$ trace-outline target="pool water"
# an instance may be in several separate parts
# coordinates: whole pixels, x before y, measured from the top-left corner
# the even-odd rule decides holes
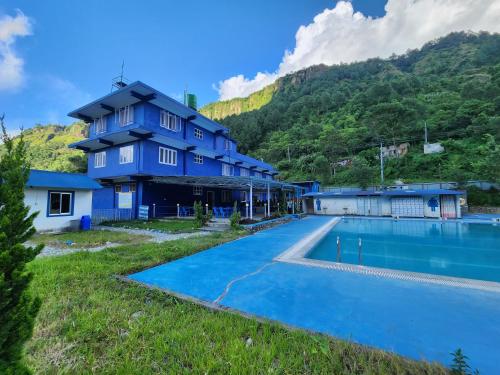
[[[500,226],[454,222],[435,222],[427,220],[360,219],[349,218],[342,220],[307,254],[306,258],[336,262],[337,255],[337,236],[340,240],[342,263],[358,264],[358,243],[360,237],[362,242],[362,264],[367,266],[481,280],[500,282]]]

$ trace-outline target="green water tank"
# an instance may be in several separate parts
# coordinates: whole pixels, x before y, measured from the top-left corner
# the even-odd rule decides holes
[[[186,93],[185,98],[185,104],[189,107],[195,110],[197,110],[197,99],[196,95],[188,93]]]

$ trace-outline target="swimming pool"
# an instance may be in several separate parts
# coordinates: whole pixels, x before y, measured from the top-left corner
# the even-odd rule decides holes
[[[337,237],[340,241],[341,263],[359,265],[359,239],[361,239],[361,264],[365,266],[430,274],[487,281],[500,282],[500,226],[485,224],[478,224],[422,220],[406,220],[345,218],[339,221],[307,254],[305,258],[333,262],[337,262]]]

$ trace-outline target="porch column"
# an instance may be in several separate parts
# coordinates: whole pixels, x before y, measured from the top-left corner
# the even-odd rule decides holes
[[[270,199],[270,186],[268,182],[267,187],[267,208],[268,212],[267,216],[270,217],[271,215],[271,211],[270,206],[271,208]]]
[[[253,217],[253,183],[251,179],[250,180],[250,193],[249,191],[250,197],[249,196],[250,201],[250,218],[252,221]]]

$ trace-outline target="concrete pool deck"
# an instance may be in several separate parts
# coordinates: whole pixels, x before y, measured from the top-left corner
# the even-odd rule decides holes
[[[129,279],[194,299],[226,307],[263,318],[279,321],[289,325],[323,333],[340,338],[390,351],[416,359],[423,359],[449,365],[452,359],[450,353],[459,348],[469,357],[470,366],[484,374],[497,374],[500,353],[500,293],[487,291],[401,280],[280,262],[273,259],[305,236],[328,222],[332,218],[317,216],[295,221],[248,236],[169,263],[164,264],[129,276]]]

